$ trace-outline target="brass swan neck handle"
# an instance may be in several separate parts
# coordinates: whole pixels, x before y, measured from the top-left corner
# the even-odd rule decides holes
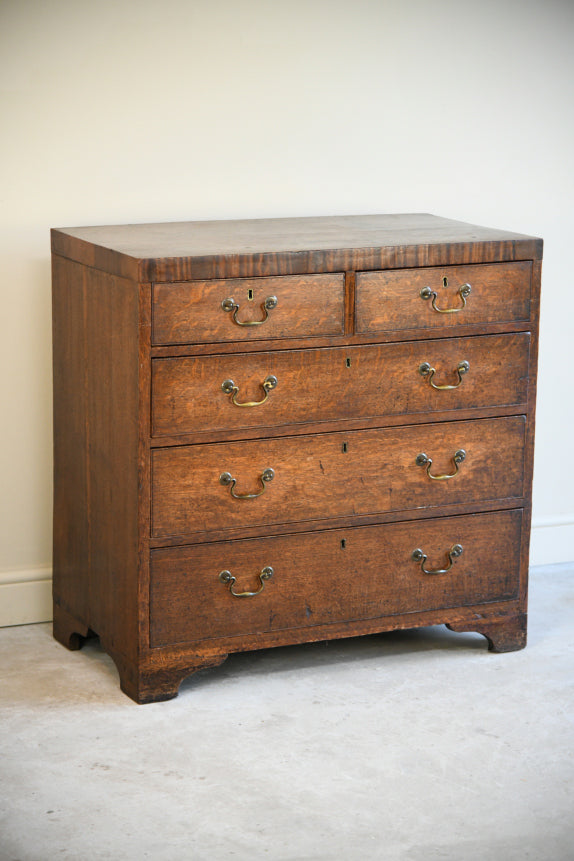
[[[278,300],[276,296],[268,296],[260,306],[264,315],[261,320],[251,320],[241,321],[237,319],[237,315],[240,305],[235,301],[233,297],[229,297],[223,300],[221,304],[222,309],[226,312],[232,312],[232,320],[236,325],[244,327],[259,326],[266,322],[269,317],[269,311],[275,308],[278,304]]]
[[[453,545],[448,553],[449,564],[445,568],[433,569],[426,569],[425,564],[427,557],[420,548],[414,549],[411,555],[413,560],[420,563],[420,566],[423,573],[427,575],[438,575],[448,573],[451,569],[455,560],[460,557],[463,551],[463,547],[459,544]]]

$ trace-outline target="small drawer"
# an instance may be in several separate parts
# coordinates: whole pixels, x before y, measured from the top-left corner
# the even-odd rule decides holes
[[[209,639],[271,634],[280,631],[488,603],[515,599],[518,595],[522,513],[521,509],[469,516],[458,516],[249,540],[225,541],[191,547],[154,550],[151,555],[150,619],[152,647]],[[238,598],[234,593],[251,593]]]
[[[156,359],[152,360],[152,433],[154,437],[220,430],[271,427],[301,423],[453,411],[464,409],[520,405],[526,403],[530,335],[526,333],[352,347]]]
[[[171,283],[157,283],[153,285],[152,312],[152,344],[157,345],[192,343],[246,341],[266,339],[279,339],[340,334],[344,332],[344,273],[229,279]]]
[[[532,265],[530,261],[504,263],[361,272],[356,274],[356,332],[364,334],[401,330],[451,328],[498,323],[510,323],[528,321],[530,316],[531,276]]]
[[[523,494],[524,416],[359,431],[155,449],[152,454],[152,537],[159,538],[216,530],[329,519],[499,499],[520,498]]]

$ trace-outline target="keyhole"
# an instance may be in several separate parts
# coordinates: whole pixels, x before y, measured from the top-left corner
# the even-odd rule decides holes
[[[253,289],[249,288],[251,289],[248,289],[248,300],[251,301],[252,301],[254,297],[253,293]]]
[[[345,549],[346,547],[346,541],[347,540],[343,539],[341,541],[341,549]]]
[[[448,280],[447,276],[444,276],[443,279],[443,287],[445,287],[445,289],[448,285]]]
[[[346,359],[346,367],[349,368],[351,367],[351,360],[348,356]]]
[[[343,453],[347,453],[347,442],[343,442],[342,447],[342,449]]]

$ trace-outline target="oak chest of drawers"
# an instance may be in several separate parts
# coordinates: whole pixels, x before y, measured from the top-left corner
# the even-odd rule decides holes
[[[198,669],[219,664],[231,652],[436,624],[486,635],[491,650],[506,651],[525,646],[541,240],[422,214],[93,227],[52,230],[54,382],[54,636],[70,648],[79,648],[84,638],[96,633],[118,667],[122,689],[139,703],[174,697],[183,678]]]

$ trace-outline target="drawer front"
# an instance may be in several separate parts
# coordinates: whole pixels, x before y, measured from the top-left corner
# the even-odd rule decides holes
[[[520,405],[526,403],[530,336],[527,332],[511,334],[369,346],[159,359],[152,361],[152,432],[155,437],[213,430],[272,427],[295,423],[427,413],[462,409]],[[434,374],[420,374],[425,363],[436,370]],[[457,369],[465,361],[469,370],[460,376]],[[274,378],[275,386],[267,389],[266,381]],[[225,382],[235,385],[224,391]],[[435,386],[457,386],[446,390]]]
[[[158,646],[189,641],[274,632],[439,609],[474,605],[517,598],[518,586],[522,511],[510,511],[308,533],[303,535],[220,542],[188,548],[159,549],[151,553],[151,646]],[[235,597],[230,591],[230,584],[235,592],[261,592],[253,596]],[[227,584],[218,576],[226,570],[236,581]],[[273,576],[267,580],[261,579],[260,572],[271,567]],[[448,554],[456,544],[463,548],[459,556]],[[427,560],[413,558],[413,550],[421,550]]]
[[[152,537],[159,538],[227,528],[239,528],[352,516],[507,498],[520,498],[523,493],[524,416],[467,422],[451,422],[395,428],[155,449],[152,454]],[[435,478],[453,474],[448,480]],[[464,460],[456,454],[464,451]]]
[[[243,341],[341,334],[344,330],[344,273],[231,279],[159,284],[153,285],[152,343],[156,345],[190,343]]]
[[[530,318],[531,261],[524,262],[362,272],[356,274],[356,332],[361,333],[417,329],[426,329],[495,323],[526,321]]]

